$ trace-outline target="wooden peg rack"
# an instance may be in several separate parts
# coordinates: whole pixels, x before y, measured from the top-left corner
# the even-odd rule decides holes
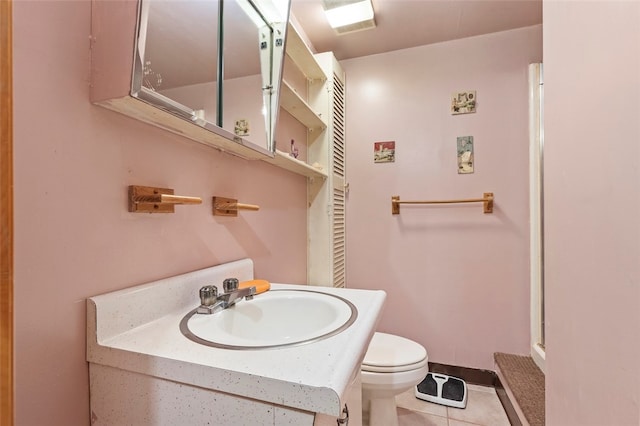
[[[256,205],[240,203],[235,199],[214,196],[212,200],[213,208],[213,215],[216,216],[234,216],[234,217],[238,215],[238,210],[244,210],[257,211],[260,207]]]
[[[128,197],[129,201],[128,208],[129,212],[140,213],[174,213],[174,206],[177,204],[202,204],[202,199],[198,197],[182,196],[174,195],[174,189],[140,186],[133,185],[128,187]]]

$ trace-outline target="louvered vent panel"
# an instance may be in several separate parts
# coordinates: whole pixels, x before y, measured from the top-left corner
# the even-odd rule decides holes
[[[333,77],[332,122],[333,126],[332,137],[332,168],[334,184],[333,189],[333,267],[333,287],[345,287],[346,273],[346,260],[345,197],[345,142],[346,138],[345,131],[345,85],[335,73]]]
[[[333,173],[341,178],[345,178],[345,101],[344,84],[334,73],[333,84],[333,132],[332,136],[333,154]]]
[[[333,282],[334,287],[345,287],[345,257],[346,259],[345,244],[346,237],[345,228],[345,193],[343,189],[334,189],[333,194],[333,204],[334,208],[333,221],[333,269],[334,273]]]
[[[344,188],[345,180],[345,142],[346,138],[345,131],[345,101],[344,84],[334,72],[333,79],[333,87],[332,122],[333,126],[332,141],[332,166],[334,184],[333,191],[333,287],[344,287],[346,276],[346,247],[345,192]]]

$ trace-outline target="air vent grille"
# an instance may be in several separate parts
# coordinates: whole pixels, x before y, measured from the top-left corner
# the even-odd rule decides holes
[[[345,225],[345,194],[344,189],[334,189],[333,197],[334,199],[333,205],[334,209],[333,218],[333,287],[345,287],[345,271],[346,249],[345,244],[346,240]]]
[[[345,131],[345,85],[339,80],[338,76],[334,74],[333,83],[333,127],[332,141],[333,149],[333,155],[332,162],[334,175],[344,179],[345,175],[345,142],[346,138]]]
[[[333,190],[333,212],[332,237],[333,247],[333,287],[345,287],[346,275],[346,249],[345,172],[345,143],[346,139],[345,126],[346,119],[345,110],[345,85],[334,72],[333,79],[332,114],[332,156]]]

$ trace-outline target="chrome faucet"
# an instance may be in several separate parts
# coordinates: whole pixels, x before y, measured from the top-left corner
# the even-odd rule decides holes
[[[257,291],[255,286],[239,289],[239,281],[235,278],[228,278],[223,281],[223,294],[218,294],[218,288],[213,285],[204,286],[199,291],[201,304],[196,311],[199,314],[214,314],[230,307],[243,298],[247,300],[251,300]]]

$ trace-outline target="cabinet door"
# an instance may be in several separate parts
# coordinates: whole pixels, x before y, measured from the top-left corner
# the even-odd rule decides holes
[[[346,138],[345,125],[346,121],[345,110],[345,74],[331,51],[315,55],[315,57],[327,76],[327,80],[323,84],[323,89],[317,94],[318,104],[322,101],[325,105],[323,116],[328,117],[328,127],[309,148],[310,155],[321,160],[328,170],[327,180],[322,181],[310,181],[308,188],[309,213],[308,217],[309,229],[308,283],[312,285],[340,287],[345,287],[346,279],[346,160],[345,154]]]
[[[346,283],[346,200],[347,193],[346,168],[346,125],[345,108],[346,98],[345,94],[344,73],[338,67],[334,65],[334,75],[332,79],[332,88],[330,152],[332,188],[331,207],[333,212],[332,221],[332,252],[333,287],[345,287]]]
[[[315,417],[314,426],[362,426],[362,391],[360,374],[359,371],[346,392],[342,402],[344,406],[342,415],[338,418],[324,414],[317,413]]]

